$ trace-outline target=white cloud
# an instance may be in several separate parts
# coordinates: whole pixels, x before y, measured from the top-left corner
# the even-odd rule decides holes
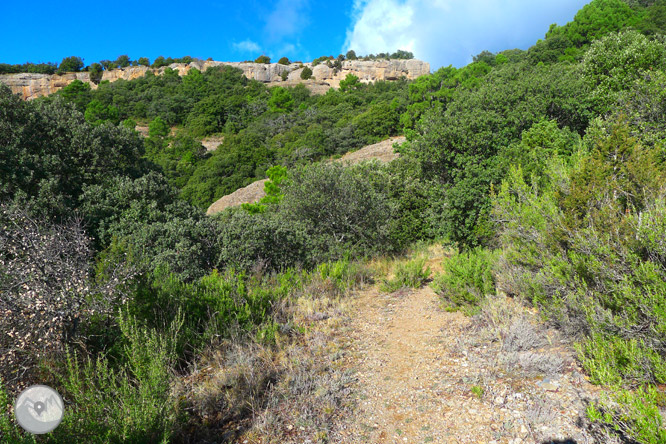
[[[232,44],[235,50],[242,52],[249,52],[256,53],[261,52],[260,46],[256,43],[248,39],[241,42],[235,43]]]
[[[352,25],[348,31],[343,53],[352,48],[360,55],[383,52],[392,52],[399,49],[413,51],[416,57],[430,62],[433,69],[450,64],[461,66],[471,61],[472,56],[486,49],[494,52],[515,47],[526,48],[542,37],[552,22],[562,23],[571,19],[577,10],[590,0],[365,0],[355,0]]]
[[[307,12],[308,0],[279,0],[266,20],[265,30],[270,39],[275,40],[279,40],[296,35],[308,24],[308,17]]]

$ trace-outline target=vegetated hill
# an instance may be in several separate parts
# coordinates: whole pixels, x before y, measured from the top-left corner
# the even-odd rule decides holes
[[[53,96],[25,102],[0,85],[0,223],[0,302],[5,316],[0,317],[1,440],[25,443],[25,433],[10,420],[10,399],[29,383],[51,384],[69,401],[65,419],[49,437],[51,442],[148,442],[261,441],[266,442],[349,441],[343,421],[364,416],[346,396],[358,394],[353,367],[373,372],[372,362],[355,361],[361,325],[384,334],[376,315],[407,323],[410,318],[390,313],[406,301],[432,303],[433,293],[425,288],[413,294],[403,289],[429,283],[456,323],[464,337],[454,346],[459,366],[433,362],[416,375],[439,370],[441,380],[454,373],[456,386],[425,387],[453,397],[450,405],[503,413],[489,426],[497,440],[567,441],[577,434],[602,442],[664,443],[664,386],[666,382],[666,197],[663,184],[666,176],[666,47],[660,35],[664,3],[594,0],[563,28],[551,28],[545,39],[526,51],[483,52],[463,69],[445,68],[416,80],[365,84],[352,77],[323,96],[311,96],[305,87],[269,88],[231,68],[215,68],[102,84],[94,91],[75,81]],[[268,174],[272,184],[264,202],[206,217],[202,207]],[[398,159],[386,164],[319,162],[405,132]],[[450,252],[432,278],[419,256],[395,264],[381,258],[399,255],[418,242],[444,242]],[[366,294],[362,323],[343,324],[359,309],[347,304],[353,290],[375,278],[382,300]],[[580,369],[597,388],[576,422],[570,412],[580,401],[553,398],[549,393],[569,395],[587,382],[573,372]],[[549,392],[523,406],[517,398],[496,399],[517,389]],[[197,140],[210,134],[224,137],[220,148],[209,154]],[[404,433],[430,441],[447,439],[445,429],[429,435],[410,428]],[[439,356],[438,336],[424,336],[426,356]],[[543,344],[541,319],[560,341]],[[142,139],[132,128],[148,123],[148,138]],[[374,433],[374,424],[362,423],[356,430]],[[422,323],[427,326],[448,319],[438,315]],[[487,428],[469,440],[489,439]],[[463,362],[480,373],[463,374]],[[431,427],[449,426],[445,415]],[[372,397],[366,405],[389,407]],[[561,362],[546,353],[546,349],[562,354]],[[359,381],[380,382],[373,374]]]

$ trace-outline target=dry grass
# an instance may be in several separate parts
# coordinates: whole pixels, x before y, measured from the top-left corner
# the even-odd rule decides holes
[[[354,381],[351,372],[342,366],[349,340],[344,334],[351,305],[348,294],[328,279],[322,279],[317,276],[304,288],[295,292],[277,307],[275,316],[282,326],[273,345],[263,345],[247,337],[239,337],[211,347],[201,357],[196,368],[183,378],[178,388],[180,397],[193,418],[190,435],[179,437],[182,442],[231,442],[257,443],[325,442],[336,433],[335,427],[340,416],[351,412],[350,387]],[[360,268],[355,285],[363,285],[368,273],[367,268]]]

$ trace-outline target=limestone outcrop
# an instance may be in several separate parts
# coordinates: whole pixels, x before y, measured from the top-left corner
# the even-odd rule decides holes
[[[429,63],[418,60],[384,60],[368,61],[356,60],[343,62],[340,70],[322,64],[312,67],[311,63],[286,65],[237,62],[225,62],[196,60],[188,64],[173,64],[168,67],[177,70],[180,75],[186,75],[192,67],[202,71],[215,66],[230,66],[240,69],[248,79],[253,79],[270,85],[293,86],[299,84],[303,84],[312,91],[319,94],[324,93],[331,87],[339,87],[340,82],[349,74],[357,75],[363,83],[385,80],[396,80],[402,77],[413,79],[430,72]],[[26,100],[49,95],[56,92],[75,80],[91,84],[92,89],[98,87],[91,80],[88,72],[54,75],[26,73],[0,75],[0,82],[9,86],[13,93],[20,95]],[[102,79],[112,82],[120,79],[131,80],[145,76],[148,71],[160,76],[166,68],[153,68],[141,66],[133,66],[104,72]],[[313,69],[313,79],[301,80],[300,75],[305,65]]]

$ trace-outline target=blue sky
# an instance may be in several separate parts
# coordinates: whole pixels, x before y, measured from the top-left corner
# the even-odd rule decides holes
[[[5,40],[0,47],[0,63],[59,62],[68,55],[81,56],[86,64],[128,53],[132,60],[144,56],[152,60],[160,55],[175,57],[187,55],[224,61],[252,60],[264,53],[276,60],[285,55],[292,60],[310,61],[322,55],[337,55],[353,48],[359,54],[386,52],[404,49],[413,51],[416,57],[429,62],[432,69],[451,64],[461,66],[471,61],[471,56],[487,49],[494,52],[511,48],[527,48],[544,35],[551,23],[565,24],[588,0],[345,0],[336,2],[307,0],[243,1],[204,0],[187,2],[118,0],[114,2],[33,0],[29,3],[5,2],[0,8],[0,26]]]

